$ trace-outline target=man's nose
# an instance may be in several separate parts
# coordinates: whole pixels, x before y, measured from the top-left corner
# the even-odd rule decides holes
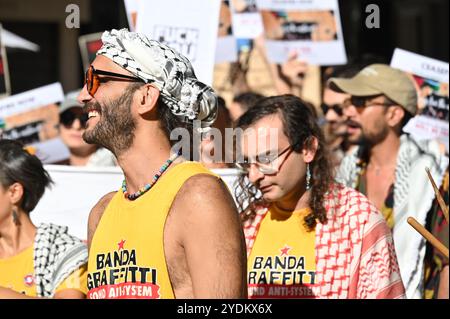
[[[87,89],[87,85],[84,85],[82,89],[77,98],[77,101],[82,104],[84,104],[91,100],[92,98],[92,97],[89,93]]]
[[[251,164],[249,168],[248,175],[249,181],[253,184],[254,184],[263,178],[264,178],[264,174],[260,172],[256,164]]]
[[[343,114],[346,118],[350,118],[356,115],[357,114],[357,110],[355,106],[353,104],[349,104],[343,108]]]

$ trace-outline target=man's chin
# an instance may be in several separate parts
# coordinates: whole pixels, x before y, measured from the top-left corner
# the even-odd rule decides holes
[[[363,136],[361,135],[347,135],[347,141],[351,144],[355,145],[359,145],[363,143]]]
[[[334,134],[335,136],[339,138],[344,137],[348,137],[349,135],[347,131],[348,130],[343,130],[339,131],[336,131]]]
[[[97,138],[93,135],[91,131],[86,130],[83,134],[83,140],[88,144],[92,144],[99,145],[103,146]]]
[[[263,196],[262,196],[265,201],[270,203],[278,201],[281,197],[273,190],[272,190],[268,192],[263,194]]]

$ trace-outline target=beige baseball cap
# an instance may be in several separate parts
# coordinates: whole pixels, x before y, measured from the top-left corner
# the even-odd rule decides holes
[[[328,83],[331,89],[338,92],[343,92],[355,96],[361,97],[379,95],[383,94],[413,115],[417,114],[417,105],[418,103],[417,92],[412,79],[404,72],[384,64],[373,64],[360,71],[357,75],[350,79],[338,78],[331,78]]]
[[[81,108],[85,105],[78,102],[77,98],[81,90],[77,90],[71,92],[66,95],[64,100],[61,104],[59,108],[59,112],[60,114],[71,108],[75,107],[79,107]]]

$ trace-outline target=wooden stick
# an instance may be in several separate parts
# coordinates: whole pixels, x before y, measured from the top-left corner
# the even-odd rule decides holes
[[[445,247],[442,243],[419,223],[418,224],[417,220],[412,217],[408,217],[407,222],[418,232],[428,241],[447,258],[449,258],[449,249]]]
[[[429,168],[426,168],[426,171],[429,179],[433,187],[436,197],[441,209],[442,209],[444,216],[447,222],[448,224],[449,222],[449,215],[448,208],[445,203],[440,193],[439,189],[435,183],[435,182],[430,172]]]

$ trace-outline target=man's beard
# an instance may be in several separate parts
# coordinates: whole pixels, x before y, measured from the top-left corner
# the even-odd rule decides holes
[[[363,132],[362,136],[363,138],[363,142],[367,143],[369,147],[372,147],[380,143],[385,140],[388,135],[389,131],[387,124],[380,121],[379,121],[374,124],[374,127],[378,128],[378,132],[364,132],[364,129]]]
[[[343,121],[339,123],[337,122],[333,122],[337,124],[332,125],[331,123],[328,124],[325,137],[328,144],[332,144],[339,139],[343,139],[347,138],[349,134],[348,133],[346,129],[346,123],[347,122]]]
[[[83,138],[86,143],[99,145],[109,150],[117,157],[118,157],[131,147],[134,139],[134,133],[136,128],[136,124],[131,113],[131,105],[133,101],[134,90],[129,90],[127,89],[125,93],[117,99],[107,103],[102,108],[99,103],[87,104],[86,108],[100,111],[100,119],[92,130],[86,130],[83,134]]]

